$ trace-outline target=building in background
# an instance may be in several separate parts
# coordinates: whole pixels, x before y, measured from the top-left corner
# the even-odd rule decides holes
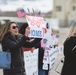
[[[51,11],[52,9],[53,4],[52,6],[53,2],[52,4],[53,0],[0,0],[0,10],[3,11],[18,11],[16,10],[22,8],[27,12],[28,12],[27,8],[31,11],[29,12],[33,12],[32,9],[35,11],[41,11],[42,13],[46,13]]]
[[[52,0],[0,0],[0,28],[2,26],[3,28],[4,23],[6,23],[10,21],[15,21],[15,22],[19,24],[17,25],[20,25],[25,22],[26,22],[26,18],[25,17],[21,18],[18,18],[18,16],[16,12],[18,11],[16,10],[19,10],[23,8],[25,11],[26,15],[30,15],[31,14],[33,16],[37,14],[38,14],[39,10],[41,13],[42,17],[47,18],[51,18],[52,10]],[[28,10],[29,8],[29,12]],[[34,13],[33,11],[34,9]]]
[[[53,0],[53,13],[52,17],[54,18],[58,18],[60,21],[60,26],[63,26],[61,27],[66,26],[70,26],[75,19],[76,21],[76,0]]]
[[[50,18],[51,17],[52,9],[52,0],[49,0],[49,3],[48,0],[0,0],[0,19],[2,20],[6,20],[8,22],[10,20],[11,20],[17,19],[18,21],[16,22],[20,21],[21,22],[18,17],[16,12],[18,11],[16,10],[19,10],[23,8],[25,11],[26,15],[30,15],[31,13],[32,16],[38,14],[39,10],[40,11],[42,16],[45,18],[45,17]],[[29,12],[28,10],[29,8]],[[30,5],[31,5],[31,6],[30,7]],[[34,10],[34,11],[33,12],[33,10]],[[25,21],[25,18],[24,19]],[[15,21],[16,21],[17,20],[15,20]]]

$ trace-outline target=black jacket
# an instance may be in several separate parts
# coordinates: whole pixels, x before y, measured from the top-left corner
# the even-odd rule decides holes
[[[63,66],[61,75],[76,75],[76,48],[74,50],[73,49],[76,46],[76,37],[71,37],[69,38],[64,42],[64,56],[65,56],[65,59],[64,59],[64,65]],[[72,50],[73,50],[73,51]]]
[[[44,51],[45,50],[41,47],[41,43],[38,43],[35,47],[35,48],[39,48],[38,53],[38,69],[42,69],[43,63]]]
[[[38,68],[41,69],[42,69],[43,63],[44,49],[41,47],[39,49],[39,53],[38,64]]]
[[[36,39],[32,42],[28,42],[27,40],[29,39],[25,36],[22,36],[20,39],[20,36],[15,36],[9,33],[7,33],[4,37],[4,39],[2,41],[2,47],[4,51],[10,50],[11,54],[11,60],[12,58],[11,63],[11,69],[5,70],[4,71],[4,75],[17,75],[15,74],[21,75],[25,75],[23,74],[24,72],[24,65],[22,56],[22,52],[21,47],[24,47],[22,46],[27,47],[33,47],[42,39]]]

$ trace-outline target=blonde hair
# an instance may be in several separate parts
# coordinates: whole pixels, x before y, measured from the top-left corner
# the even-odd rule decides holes
[[[14,22],[10,22],[6,24],[3,28],[0,34],[0,43],[3,39],[5,34],[8,33],[8,29],[9,29],[11,24],[13,23],[17,24]]]
[[[67,38],[70,38],[72,36],[76,36],[76,21],[74,22],[73,23],[71,26],[67,35]]]

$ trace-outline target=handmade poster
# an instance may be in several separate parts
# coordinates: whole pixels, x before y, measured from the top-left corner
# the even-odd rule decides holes
[[[59,51],[59,50],[58,46],[56,46],[58,43],[58,37],[57,39],[56,35],[51,35],[48,33],[50,36],[48,38],[46,35],[46,39],[47,41],[44,53],[43,64],[44,62],[43,67],[43,69],[47,70],[45,69],[47,69],[47,65],[45,64],[49,64],[49,69],[51,70],[53,67],[56,60],[57,54]],[[50,41],[49,42],[49,40],[50,40]],[[55,47],[54,48],[54,46],[55,46]]]
[[[48,60],[49,55],[49,51],[47,50],[44,51],[43,63],[49,64],[49,58]]]
[[[43,29],[46,28],[45,22],[43,18],[43,17],[34,16],[30,16],[26,15],[26,19],[31,29],[29,36],[29,37],[42,38],[44,37],[44,33],[45,34]]]
[[[47,39],[42,39],[41,42],[41,47],[46,47],[46,45]]]
[[[47,29],[47,33],[43,35],[45,36],[44,37],[41,42],[41,47],[44,47],[52,45],[50,44],[51,40],[51,35],[52,31],[51,28],[49,29]],[[49,36],[48,37],[48,35],[49,35]]]
[[[49,52],[49,69],[51,70],[53,67],[56,60],[57,54],[59,52],[58,48],[51,48],[51,50]]]
[[[47,63],[43,63],[42,69],[47,70],[48,70],[48,64]]]
[[[38,75],[38,49],[35,49],[33,53],[30,51],[25,51],[24,54],[24,59],[25,65],[26,75]]]
[[[48,68],[49,60],[49,52],[50,48],[48,47],[46,47],[44,52],[43,63],[42,69],[46,70],[50,69]]]
[[[63,49],[64,49],[63,45],[58,47],[60,55],[61,54],[63,54]]]

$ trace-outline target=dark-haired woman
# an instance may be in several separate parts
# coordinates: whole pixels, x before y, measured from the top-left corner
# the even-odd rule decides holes
[[[24,35],[19,34],[18,30],[19,31],[17,24],[14,22],[9,22],[9,23],[5,25],[5,26],[2,30],[1,34],[0,35],[0,42],[1,40],[3,50],[6,51],[10,50],[11,54],[11,68],[9,69],[4,69],[3,72],[4,75],[25,75],[24,64],[23,65],[22,52],[22,47],[26,46],[27,43],[27,47],[29,44],[32,48],[34,46],[34,42],[36,45],[37,43],[38,42],[42,39],[38,39],[32,42],[33,43],[26,41],[28,40],[28,36],[30,32],[30,30],[27,30],[24,34]]]

